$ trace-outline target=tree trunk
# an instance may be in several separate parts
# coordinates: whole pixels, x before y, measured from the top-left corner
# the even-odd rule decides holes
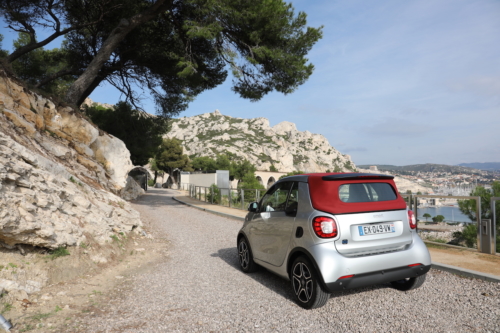
[[[106,61],[108,61],[113,51],[117,48],[119,44],[133,29],[142,24],[153,19],[170,5],[171,6],[173,0],[169,0],[166,5],[167,0],[157,0],[154,4],[145,11],[139,14],[135,15],[128,19],[122,19],[116,28],[112,31],[99,50],[97,54],[84,72],[69,88],[65,98],[65,101],[72,104],[77,104],[81,99],[83,95],[91,85]]]
[[[94,80],[89,86],[81,95],[79,99],[74,104],[78,106],[79,107],[82,105],[85,100],[100,83],[105,79],[105,75],[97,75]]]
[[[158,174],[158,171],[155,170],[154,177],[154,185],[156,185],[157,178]]]

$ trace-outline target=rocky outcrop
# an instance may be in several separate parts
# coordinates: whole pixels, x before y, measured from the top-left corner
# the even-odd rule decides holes
[[[122,190],[121,197],[125,200],[132,200],[145,193],[144,188],[143,190],[137,182],[132,178],[132,177],[128,176],[126,185]]]
[[[52,248],[77,245],[90,236],[100,243],[105,242],[113,232],[126,232],[142,225],[137,212],[118,196],[126,185],[127,173],[133,166],[130,160],[130,154],[122,141],[101,131],[70,107],[60,105],[29,91],[15,81],[0,73],[0,245],[10,248],[20,244]]]
[[[201,156],[215,156],[221,153],[229,153],[248,160],[256,166],[258,170],[268,171],[272,165],[281,172],[289,172],[299,170],[307,172],[324,172],[328,170],[335,172],[343,171],[347,172],[357,170],[349,155],[342,154],[329,144],[328,140],[322,134],[314,134],[307,131],[298,131],[294,123],[284,121],[270,128],[269,119],[263,118],[246,119],[224,116],[217,110],[212,113],[207,113],[197,116],[174,119],[171,130],[165,137],[174,137],[182,141],[185,151],[190,157]]]

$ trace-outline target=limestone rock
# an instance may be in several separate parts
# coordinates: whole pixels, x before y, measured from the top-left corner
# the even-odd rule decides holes
[[[124,187],[126,184],[126,180],[128,173],[133,167],[130,158],[130,153],[122,141],[111,135],[108,134],[104,134],[99,136],[89,147],[94,151],[97,161],[103,165],[112,180],[120,187]]]
[[[185,117],[173,120],[172,129],[165,137],[174,137],[182,141],[186,154],[193,156],[215,156],[220,153],[230,153],[246,159],[256,166],[258,170],[268,170],[272,165],[281,172],[299,171],[312,172],[324,172],[328,170],[335,172],[351,172],[357,170],[349,155],[342,154],[329,144],[328,140],[322,135],[298,131],[294,123],[284,121],[270,128],[269,119],[263,118],[245,119],[223,116],[218,109],[214,112],[191,117]]]
[[[129,176],[127,179],[126,185],[123,189],[121,195],[121,197],[125,200],[133,200],[145,193],[144,189],[142,189],[138,183],[131,177]]]
[[[125,186],[128,172],[132,167],[130,154],[121,140],[106,134],[100,134],[96,127],[71,108],[58,106],[51,101],[29,91],[0,71],[0,246],[13,249],[22,244],[54,249],[63,246],[74,246],[86,241],[86,234],[104,245],[112,232],[129,232],[142,226],[139,214],[125,201],[117,196]],[[38,287],[26,284],[22,289],[28,293]],[[135,197],[140,191],[134,189],[128,197]]]

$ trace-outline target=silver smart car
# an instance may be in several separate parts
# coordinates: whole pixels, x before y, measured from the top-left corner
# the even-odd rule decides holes
[[[326,305],[330,292],[387,283],[400,290],[411,290],[422,285],[431,266],[429,251],[417,234],[415,216],[398,192],[392,176],[386,175],[355,173],[317,173],[286,177],[275,183],[258,202],[251,203],[243,226],[237,235],[237,246],[240,266],[243,271],[249,273],[261,266],[291,281],[297,303],[308,310]]]

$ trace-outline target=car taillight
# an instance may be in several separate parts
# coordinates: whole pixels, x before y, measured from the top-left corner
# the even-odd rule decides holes
[[[409,224],[411,229],[415,229],[417,226],[416,218],[412,210],[408,210],[408,216]]]
[[[336,222],[333,218],[318,216],[320,217],[315,217],[313,220],[313,227],[314,231],[318,237],[323,238],[331,238],[336,237],[338,233],[337,230],[337,226]]]

